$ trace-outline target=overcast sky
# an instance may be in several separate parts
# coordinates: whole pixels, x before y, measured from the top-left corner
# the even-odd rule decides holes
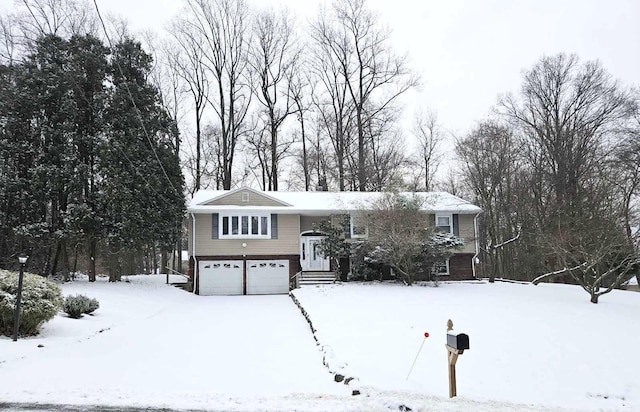
[[[441,122],[448,130],[460,135],[469,130],[476,121],[486,118],[499,93],[519,90],[522,69],[530,67],[543,55],[551,55],[559,52],[576,53],[582,60],[599,59],[613,76],[628,85],[640,86],[640,0],[469,0],[465,1],[405,0],[368,0],[370,7],[379,12],[381,20],[392,29],[394,47],[398,53],[408,53],[410,66],[422,76],[423,88],[406,99],[406,113],[411,113],[416,108],[433,108],[438,114]],[[97,0],[102,12],[116,13],[126,18],[134,31],[150,28],[161,33],[169,18],[180,10],[181,0]],[[249,0],[256,5],[286,5],[301,17],[299,21],[304,22],[315,14],[322,0]],[[14,9],[14,0],[0,0],[0,13]]]

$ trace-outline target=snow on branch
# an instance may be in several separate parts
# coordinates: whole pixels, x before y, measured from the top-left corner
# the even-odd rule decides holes
[[[519,239],[521,235],[522,231],[522,228],[520,227],[519,226],[517,235],[514,237],[501,243],[492,246],[493,249],[497,249],[502,247]]]
[[[579,269],[587,265],[587,262],[582,263],[582,264],[575,266],[571,268],[565,268],[555,271],[544,274],[536,278],[531,283],[535,285],[539,284],[542,280],[549,278],[568,272]]]

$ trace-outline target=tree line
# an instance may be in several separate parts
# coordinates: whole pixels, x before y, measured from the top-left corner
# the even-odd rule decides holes
[[[596,61],[581,62],[576,55],[559,54],[544,57],[524,73],[521,91],[500,96],[491,119],[480,123],[466,136],[456,142],[456,151],[461,161],[461,181],[470,197],[484,210],[481,219],[481,242],[485,273],[491,280],[500,277],[531,281],[554,280],[578,283],[590,294],[593,304],[601,296],[639,272],[637,207],[640,164],[640,93],[619,83]]]
[[[162,35],[144,38],[152,56],[141,77],[157,91],[154,107],[174,129],[165,135],[167,144],[180,156],[186,181],[185,192],[189,195],[202,188],[229,189],[241,184],[256,185],[265,190],[446,190],[471,200],[484,210],[479,220],[481,250],[479,271],[491,279],[500,277],[523,280],[553,279],[581,283],[593,296],[624,280],[637,271],[636,206],[640,174],[639,91],[617,82],[600,63],[565,54],[545,56],[524,72],[520,91],[499,96],[487,119],[462,136],[448,136],[436,113],[420,110],[411,125],[400,124],[402,95],[420,86],[421,79],[409,69],[408,58],[392,48],[390,31],[365,0],[335,1],[304,25],[285,9],[252,8],[245,0],[184,0],[182,9]],[[103,37],[93,9],[78,0],[26,0],[24,14],[0,18],[2,67],[17,67],[27,63],[37,50],[35,39],[50,34],[69,42],[73,35],[88,33],[95,39]],[[445,139],[455,140],[455,159],[446,178],[437,178]],[[111,21],[112,36],[120,42],[129,37],[125,23]],[[108,92],[117,89],[109,74],[103,86]],[[100,111],[104,124],[117,121]],[[410,154],[406,148],[410,140],[418,146]],[[76,133],[85,136],[95,132],[90,128]],[[44,205],[61,203],[52,197]],[[115,56],[110,49],[107,67]],[[55,213],[41,213],[51,220]],[[100,128],[100,138],[108,135]]]
[[[68,36],[40,20],[27,20],[32,24],[25,26],[20,37],[14,37],[12,53],[4,53],[0,62],[0,266],[9,268],[17,266],[15,256],[22,251],[31,255],[30,269],[44,275],[75,273],[80,256],[88,262],[90,279],[95,280],[97,259],[101,257],[112,281],[122,275],[141,271],[142,257],[171,251],[181,235],[181,224],[184,212],[184,181],[176,145],[178,134],[176,124],[161,105],[158,91],[149,81],[153,58],[141,48],[141,43],[125,35],[109,46],[93,35],[72,33]],[[51,12],[61,13],[61,9],[51,8]],[[33,34],[28,28],[38,28]]]

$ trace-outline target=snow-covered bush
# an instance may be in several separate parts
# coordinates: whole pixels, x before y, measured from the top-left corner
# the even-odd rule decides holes
[[[72,318],[77,319],[83,316],[83,314],[89,314],[93,312],[99,308],[99,303],[96,299],[90,298],[84,295],[79,294],[74,296],[66,296],[64,303],[64,311],[68,316]]]
[[[26,336],[36,335],[41,325],[50,320],[56,315],[62,306],[63,300],[60,288],[52,282],[40,276],[29,273],[24,273],[21,303],[21,313],[19,329],[19,335]],[[17,294],[19,273],[0,270],[0,333],[9,337],[13,333],[15,309]]]
[[[92,313],[99,308],[99,303],[97,299],[93,298],[89,298],[87,308],[84,313],[86,314],[90,314]]]

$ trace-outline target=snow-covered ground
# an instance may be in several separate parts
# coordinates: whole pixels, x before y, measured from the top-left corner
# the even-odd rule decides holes
[[[637,328],[640,311],[640,293],[616,292],[602,297],[600,305],[589,304],[587,294],[572,286],[493,284],[444,284],[438,288],[375,284],[350,284],[300,289],[293,292],[309,314],[323,347],[317,346],[306,321],[289,296],[199,297],[164,284],[164,276],[131,276],[130,281],[111,285],[102,278],[94,284],[78,281],[61,286],[65,295],[80,293],[99,299],[101,306],[94,314],[75,321],[61,314],[43,327],[41,336],[14,341],[0,336],[0,406],[18,402],[52,404],[99,405],[226,411],[398,411],[403,404],[415,411],[554,411],[562,408],[640,410],[640,385],[635,381],[640,365],[633,352],[640,344]],[[448,400],[445,343],[446,319],[453,318],[456,331],[469,333],[471,346],[458,360],[458,398]],[[352,396],[349,387],[336,383],[321,361],[330,344],[334,363],[345,362],[345,369],[360,379],[361,396]],[[430,333],[409,379],[405,380],[426,331]]]
[[[449,283],[436,287],[408,287],[390,284],[347,284],[295,290],[294,294],[308,313],[319,341],[338,363],[345,362],[345,375],[358,377],[365,393],[368,387],[413,391],[433,396],[448,394],[446,335],[446,320],[453,319],[454,331],[469,334],[470,349],[460,356],[457,363],[458,397],[472,400],[512,402],[551,408],[565,407],[581,410],[640,410],[640,359],[635,353],[640,344],[640,293],[618,291],[602,296],[598,305],[590,304],[588,295],[577,286],[544,284],[539,286],[504,283]],[[423,341],[424,345],[408,381],[407,375]]]
[[[165,276],[134,276],[129,283],[108,284],[103,278],[94,284],[82,281],[62,285],[64,295],[82,293],[100,300],[100,308],[92,315],[77,320],[60,315],[44,326],[40,336],[14,342],[7,338],[0,338],[0,400],[6,402],[32,402],[197,408],[216,407],[231,409],[236,404],[235,397],[295,397],[302,392],[308,397],[327,395],[338,396],[347,395],[347,390],[331,381],[306,322],[288,296],[200,297],[163,284]]]

